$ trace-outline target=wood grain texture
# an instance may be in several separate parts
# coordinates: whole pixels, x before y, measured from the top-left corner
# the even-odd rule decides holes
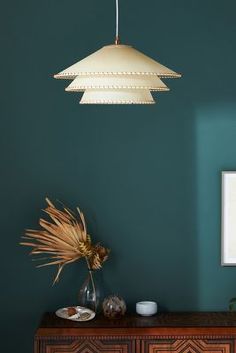
[[[118,320],[110,320],[101,315],[96,316],[94,320],[80,323],[81,322],[75,322],[59,318],[53,313],[45,313],[42,318],[40,325],[40,328],[122,328],[167,327],[232,327],[236,327],[236,312],[190,312],[186,313],[158,313],[157,315],[150,317],[143,317],[133,314],[127,315]]]

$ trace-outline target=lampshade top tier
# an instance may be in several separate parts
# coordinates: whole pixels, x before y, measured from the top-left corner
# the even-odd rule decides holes
[[[88,75],[90,76],[95,75],[155,75],[162,78],[176,78],[181,77],[181,75],[171,70],[137,50],[130,46],[126,45],[108,45],[100,49],[94,53],[57,74],[53,76],[58,79],[74,79],[81,74],[83,76]]]

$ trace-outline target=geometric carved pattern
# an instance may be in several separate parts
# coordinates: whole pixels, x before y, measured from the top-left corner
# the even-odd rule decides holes
[[[79,341],[77,340],[73,342],[69,344],[70,343],[62,344],[58,344],[46,345],[46,349],[45,353],[134,353],[129,348],[130,344],[129,343],[131,342],[121,342],[94,340],[81,340]]]
[[[160,342],[154,341],[143,341],[142,348],[142,353],[171,353],[169,352],[176,353],[233,353],[233,346],[232,341],[228,340],[229,341],[219,341],[215,340],[209,341],[189,339],[181,340],[159,341]]]

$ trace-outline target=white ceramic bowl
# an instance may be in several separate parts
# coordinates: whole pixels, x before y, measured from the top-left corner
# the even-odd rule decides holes
[[[142,301],[137,303],[136,304],[136,311],[139,315],[146,316],[151,316],[157,313],[157,303],[152,301]]]

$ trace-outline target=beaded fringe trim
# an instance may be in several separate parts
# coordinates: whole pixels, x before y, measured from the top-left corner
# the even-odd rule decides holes
[[[103,75],[144,75],[157,76],[161,78],[180,78],[181,76],[181,74],[175,73],[169,74],[171,73],[166,73],[158,74],[155,72],[81,72],[77,73],[59,73],[54,75],[54,78],[59,79],[73,79],[77,77],[78,76],[84,76]]]
[[[88,100],[83,100],[85,101],[80,101],[80,104],[143,104],[154,104],[157,103],[153,100],[154,101],[117,101],[107,100],[109,101],[103,100],[92,101]]]
[[[160,91],[167,91],[171,90],[167,87],[162,87],[158,88],[158,87],[139,86],[75,86],[77,87],[65,88],[65,91],[70,92],[77,92],[84,91],[88,89],[96,89],[94,90],[101,89],[130,89],[141,90]]]

